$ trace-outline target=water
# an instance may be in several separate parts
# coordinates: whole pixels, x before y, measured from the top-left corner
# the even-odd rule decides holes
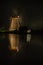
[[[36,61],[42,61],[43,59],[43,35],[39,35],[35,34],[37,35],[32,35],[30,48],[30,56],[31,60]]]
[[[39,61],[39,60],[43,60],[43,36],[42,35],[35,35],[35,34],[34,35],[28,34],[27,36],[26,34],[23,35],[23,34],[22,35],[18,35],[18,34],[10,34],[10,36],[7,34],[4,35],[4,34],[2,34],[0,35],[0,59],[10,59],[10,60],[13,60],[13,59],[17,61],[20,61],[21,60],[21,61],[27,60],[28,61],[29,60],[29,61]],[[13,41],[11,41],[11,37],[13,39]],[[12,46],[12,47],[11,47]],[[11,48],[11,49],[10,48]],[[18,50],[17,50],[18,49]]]

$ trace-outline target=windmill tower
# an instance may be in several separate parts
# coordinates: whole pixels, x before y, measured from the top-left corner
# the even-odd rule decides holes
[[[21,19],[18,15],[18,17],[14,17],[16,18],[12,17],[10,22],[12,22],[10,24],[9,31],[19,30],[19,28],[21,24]]]

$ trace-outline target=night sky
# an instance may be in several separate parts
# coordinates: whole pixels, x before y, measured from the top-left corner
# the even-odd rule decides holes
[[[17,16],[17,15],[20,15],[24,17],[23,22],[24,22],[23,25],[29,26],[28,27],[32,28],[33,30],[36,30],[39,29],[40,30],[40,29],[43,29],[43,3],[42,2],[39,3],[39,2],[27,2],[27,1],[23,1],[21,2],[21,1],[20,2],[15,2],[15,1],[6,1],[6,2],[0,2],[0,27],[4,26],[5,28],[8,28],[10,23],[9,18],[10,19],[11,16]],[[25,23],[25,24],[24,23]]]

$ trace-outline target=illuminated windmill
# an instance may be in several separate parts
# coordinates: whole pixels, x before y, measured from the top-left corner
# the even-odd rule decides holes
[[[12,17],[11,19],[10,28],[9,26],[9,31],[19,30],[19,28],[21,24],[21,19],[18,15],[18,17],[14,17],[16,18]]]

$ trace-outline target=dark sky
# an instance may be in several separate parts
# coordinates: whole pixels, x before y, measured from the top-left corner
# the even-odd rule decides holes
[[[11,16],[15,16],[16,15],[14,11],[17,11],[17,15],[22,15],[24,18],[24,22],[25,24],[23,25],[26,25],[35,30],[36,29],[43,29],[43,3],[41,2],[33,2],[21,1],[23,2],[19,1],[21,2],[9,1],[5,1],[7,2],[0,2],[0,26],[3,26],[8,27],[9,25],[9,19]]]

